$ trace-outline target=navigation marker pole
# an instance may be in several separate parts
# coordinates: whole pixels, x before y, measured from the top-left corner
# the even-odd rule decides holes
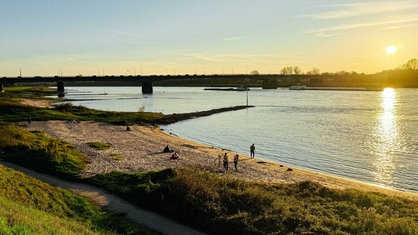
[[[248,90],[249,90],[247,87],[246,94],[246,105],[248,108]]]

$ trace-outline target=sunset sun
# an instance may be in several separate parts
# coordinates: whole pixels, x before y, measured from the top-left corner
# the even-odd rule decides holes
[[[393,45],[389,45],[391,46],[386,47],[386,53],[390,55],[395,54],[397,51],[397,47]]]

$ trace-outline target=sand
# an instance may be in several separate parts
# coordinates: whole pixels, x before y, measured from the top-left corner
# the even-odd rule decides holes
[[[61,139],[74,145],[81,152],[90,158],[91,162],[82,174],[83,177],[90,177],[96,174],[107,173],[115,171],[130,172],[157,170],[190,166],[197,166],[217,173],[221,175],[227,175],[247,180],[275,183],[292,183],[310,180],[330,188],[341,189],[355,189],[379,192],[418,201],[418,194],[405,192],[379,187],[361,182],[278,164],[266,161],[259,158],[251,158],[240,154],[237,172],[234,168],[233,160],[234,152],[204,145],[180,138],[166,133],[155,126],[133,126],[131,131],[127,131],[126,127],[113,125],[105,123],[89,122],[45,121],[44,122],[33,122],[27,128],[31,130],[39,130],[45,132],[51,137]],[[224,172],[222,163],[218,165],[217,156],[226,152],[229,157],[229,170]],[[101,142],[110,144],[111,148],[107,150],[98,150],[89,146],[88,142]],[[177,160],[170,159],[172,153],[162,153],[163,149],[167,144],[181,156]]]
[[[43,99],[35,99],[19,98],[19,101],[23,104],[28,106],[32,106],[42,108],[49,108],[53,107],[53,103],[57,102],[56,100],[50,99],[51,100]]]

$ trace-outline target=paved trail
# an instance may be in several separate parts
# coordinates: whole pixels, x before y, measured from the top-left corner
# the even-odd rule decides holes
[[[29,169],[5,162],[0,162],[6,166],[15,169],[49,184],[70,190],[88,198],[93,202],[102,206],[109,212],[124,214],[129,219],[138,224],[146,226],[164,234],[177,235],[204,234],[194,229],[180,224],[160,215],[137,207],[124,200],[119,197],[109,193],[102,189],[97,187],[85,184],[68,181],[49,175],[36,172]]]

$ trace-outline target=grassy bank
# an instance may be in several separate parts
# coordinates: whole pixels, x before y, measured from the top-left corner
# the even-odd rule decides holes
[[[4,167],[0,164],[0,234],[108,234],[155,234],[154,232],[135,225],[116,216],[112,216],[104,212],[84,198],[77,195],[69,191],[54,187],[34,179],[14,170]]]
[[[183,169],[178,171],[168,170],[158,172],[140,173],[134,174],[116,173],[94,176],[91,181],[111,191],[124,197],[140,206],[155,210],[206,231],[216,234],[418,234],[418,203],[376,193],[371,193],[354,190],[332,190],[311,182],[304,182],[296,184],[264,184],[249,182],[218,175],[198,169]]]
[[[88,162],[87,158],[76,150],[74,147],[63,141],[54,139],[47,137],[44,133],[35,131],[33,132],[29,132],[22,128],[15,125],[4,124],[0,124],[0,159],[24,166],[29,167],[38,171],[56,175],[67,178],[77,179],[81,170],[83,169]]]

